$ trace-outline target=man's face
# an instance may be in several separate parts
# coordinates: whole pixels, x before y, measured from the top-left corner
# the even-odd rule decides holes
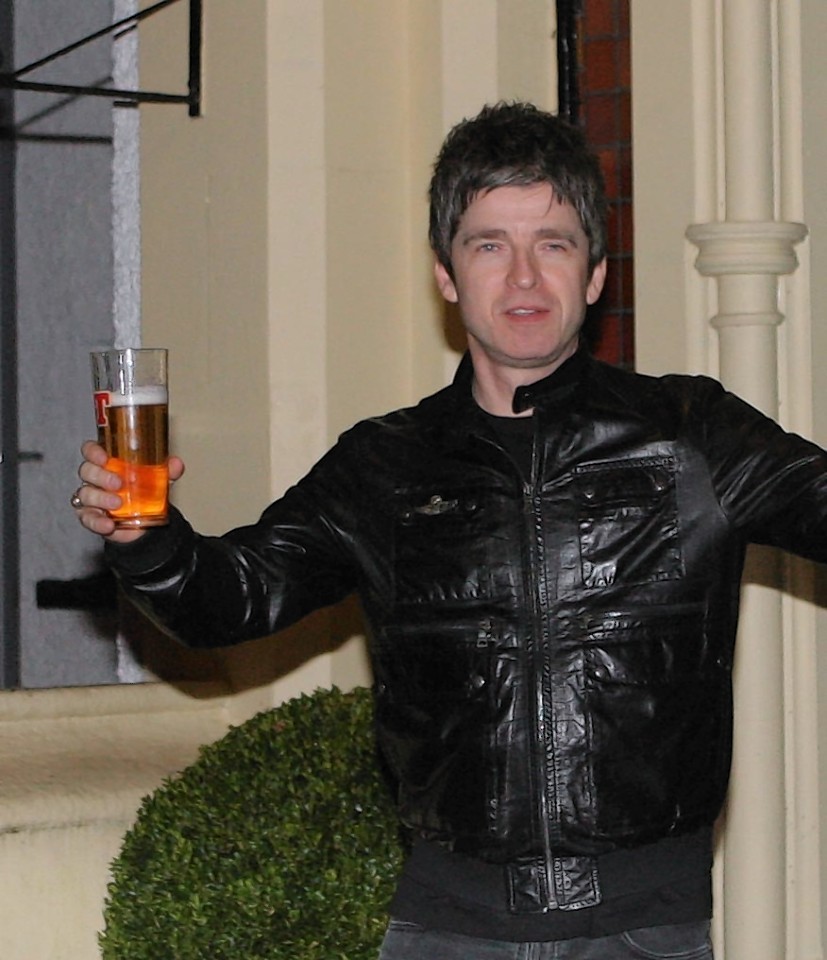
[[[587,306],[598,299],[605,279],[605,260],[589,271],[589,241],[572,205],[558,202],[549,184],[504,186],[476,196],[462,216],[452,246],[453,280],[441,263],[435,266],[436,281],[445,299],[459,304],[477,377],[509,375],[517,371],[533,371],[533,376],[517,375],[517,382],[530,382],[548,374],[575,352]]]

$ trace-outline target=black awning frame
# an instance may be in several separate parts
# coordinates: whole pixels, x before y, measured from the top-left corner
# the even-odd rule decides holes
[[[108,34],[116,34],[135,27],[143,20],[173,4],[179,0],[161,0],[147,8],[95,32],[11,73],[0,73],[0,89],[6,89],[85,96],[107,97],[125,103],[134,104],[145,103],[174,103],[188,105],[189,117],[201,116],[202,45],[203,41],[203,0],[189,0],[188,90],[186,94],[165,93],[151,91],[115,89],[110,87],[86,86],[39,82],[20,79],[26,75]]]

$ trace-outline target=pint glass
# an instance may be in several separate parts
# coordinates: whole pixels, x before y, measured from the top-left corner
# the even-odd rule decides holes
[[[168,520],[168,415],[167,350],[126,348],[91,353],[95,411],[99,441],[110,457],[106,467],[120,476],[123,482],[118,494],[122,499],[122,506],[109,512],[118,527],[137,528],[166,524]]]

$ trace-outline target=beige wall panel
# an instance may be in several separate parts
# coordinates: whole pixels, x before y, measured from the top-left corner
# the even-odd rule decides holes
[[[324,95],[326,204],[325,217],[326,284],[327,444],[360,419],[411,403],[410,330],[410,175],[407,152],[409,139],[408,74],[410,43],[404,4],[361,0],[350,4],[324,3],[325,90]],[[369,682],[362,623],[355,602],[338,606],[330,621],[338,642],[347,641],[331,658],[331,681],[343,687]]]
[[[330,440],[357,420],[410,402],[409,351],[410,307],[409,227],[408,110],[408,35],[404,5],[378,0],[361,0],[349,4],[328,3],[325,7],[325,120],[327,165],[328,365]]]
[[[484,103],[496,101],[501,96],[498,79],[498,41],[497,32],[498,6],[497,0],[443,0],[441,21],[442,49],[443,114],[444,132],[462,118],[474,115]]]
[[[446,129],[462,118],[476,114],[483,104],[502,100],[527,99],[549,110],[556,104],[556,5],[554,0],[442,0],[443,80],[443,116]]]
[[[801,61],[803,65],[801,134],[803,138],[802,154],[804,217],[811,234],[807,251],[811,262],[809,299],[812,315],[812,340],[813,424],[814,437],[822,446],[827,446],[827,303],[827,189],[824,184],[827,167],[827,138],[825,134],[824,109],[827,102],[827,72],[823,68],[822,58],[827,34],[827,5],[819,0],[801,0]]]
[[[632,55],[635,225],[635,348],[637,369],[649,373],[678,372],[701,369],[689,359],[698,352],[690,343],[684,320],[687,281],[698,286],[703,283],[691,274],[696,251],[684,238],[687,226],[699,219],[696,207],[695,128],[691,92],[693,84],[693,10],[690,2],[674,3],[665,19],[662,0],[632,0]]]
[[[193,760],[201,744],[217,738],[226,730],[227,718],[220,692],[210,685],[189,689],[187,693],[153,683],[122,688],[109,687],[0,694],[0,772],[0,956],[5,960],[95,960],[99,955],[96,944],[110,863],[142,797],[155,788],[164,778]]]
[[[328,446],[327,415],[327,330],[325,114],[324,7],[322,0],[281,0],[268,4],[266,26],[268,41],[267,68],[268,101],[265,122],[267,127],[268,181],[265,194],[258,197],[268,208],[268,278],[269,389],[271,470],[270,497],[277,497],[315,462]]]
[[[554,0],[498,0],[498,55],[499,95],[502,99],[530,101],[547,109],[555,109],[557,100],[556,55],[556,14]]]
[[[322,3],[311,0],[241,0],[205,5],[203,117],[188,119],[183,111],[153,109],[142,113],[143,265],[144,337],[170,346],[173,442],[187,463],[188,475],[176,488],[176,501],[200,531],[217,534],[235,525],[254,521],[266,504],[302,475],[326,448],[325,285],[325,208]],[[216,656],[218,675],[243,694],[232,706],[234,720],[300,692],[330,683],[329,627],[321,615],[276,640],[262,640]],[[172,65],[179,64],[187,49],[173,21],[161,25],[162,13],[142,44],[142,83],[175,88]],[[185,4],[176,15],[185,20]]]
[[[804,219],[810,230],[810,239],[807,251],[810,258],[810,302],[812,313],[812,332],[813,436],[820,444],[827,446],[827,317],[827,190],[824,185],[827,168],[827,139],[825,135],[824,106],[827,101],[827,74],[823,67],[824,44],[827,39],[827,5],[819,0],[801,0],[802,33],[803,97],[802,107]],[[817,602],[817,669],[819,716],[819,772],[821,797],[827,796],[827,750],[822,745],[827,742],[827,573],[819,568],[816,574],[815,590]],[[820,811],[821,912],[822,928],[827,929],[827,810],[822,803]]]
[[[206,8],[204,55],[204,117],[189,120],[184,109],[158,106],[142,109],[142,234],[144,343],[169,346],[173,443],[187,463],[191,478],[182,482],[175,496],[199,528],[211,533],[250,519],[250,507],[267,501],[269,415],[267,369],[260,359],[267,356],[267,264],[266,33],[263,29],[265,0],[242,0],[236,3],[210,3]],[[142,82],[147,88],[180,88],[180,68],[186,61],[186,46],[174,20],[186,17],[186,4],[158,15],[142,29]]]
[[[434,159],[443,137],[444,85],[442,73],[444,41],[441,25],[441,0],[424,0],[409,4],[408,92],[409,126],[408,132],[409,196],[410,209],[408,243],[409,254],[411,327],[410,331],[411,397],[425,396],[444,386],[447,379],[444,360],[447,352],[450,358],[449,369],[456,365],[457,354],[448,350],[444,304],[432,278],[432,256],[428,241],[428,202],[427,191]]]
[[[118,851],[127,822],[113,822],[84,827],[75,827],[5,835],[0,838],[0,921],[3,960],[32,960],[37,957],[52,960],[100,960],[96,934],[102,927],[102,909],[107,880],[105,865]]]

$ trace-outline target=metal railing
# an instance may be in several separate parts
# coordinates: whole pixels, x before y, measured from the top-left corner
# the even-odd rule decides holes
[[[168,103],[187,104],[191,118],[200,116],[201,100],[202,48],[203,34],[203,0],[189,0],[188,92],[179,94],[139,90],[126,90],[90,85],[81,85],[31,81],[22,79],[38,69],[61,58],[86,45],[105,36],[114,34],[116,39],[119,34],[136,26],[143,20],[180,1],[178,0],[158,0],[160,1],[10,73],[0,73],[0,89],[7,89],[84,96],[108,97],[126,103]]]

